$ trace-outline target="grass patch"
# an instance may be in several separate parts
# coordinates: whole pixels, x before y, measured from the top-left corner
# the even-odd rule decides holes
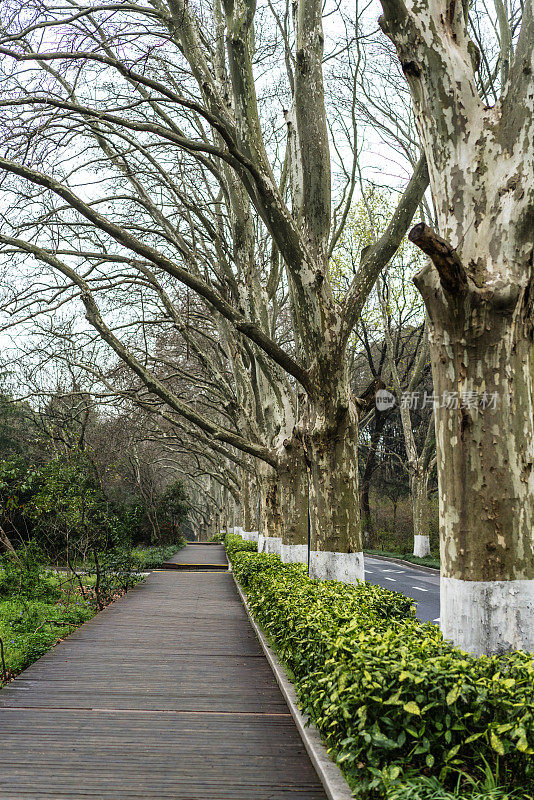
[[[63,638],[96,613],[96,603],[94,597],[94,589],[95,579],[91,576],[85,576],[81,579],[84,589],[85,597],[77,580],[44,570],[33,583],[33,594],[23,585],[16,591],[7,592],[0,581],[0,637],[3,643],[4,657],[0,667],[0,686],[38,659],[60,639]]]
[[[23,560],[17,561],[10,555],[0,560],[0,687],[9,680],[39,658],[57,642],[93,616],[106,604],[115,599],[140,580],[140,575],[116,575],[111,572],[101,575],[97,594],[97,578],[94,574],[75,575],[46,568],[30,557],[27,552]]]
[[[425,566],[440,569],[440,562],[439,555],[433,555],[422,557],[415,556],[410,552],[404,552],[401,550],[393,550],[369,549],[365,548],[364,553],[371,555],[376,555],[388,558],[399,558],[417,565]]]

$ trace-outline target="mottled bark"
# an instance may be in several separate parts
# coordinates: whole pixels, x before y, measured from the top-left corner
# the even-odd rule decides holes
[[[395,43],[410,88],[418,127],[429,164],[430,181],[440,234],[418,225],[411,236],[432,261],[416,278],[430,317],[429,338],[436,395],[458,397],[458,405],[441,403],[436,413],[437,462],[440,491],[440,542],[442,562],[442,598],[441,623],[445,635],[472,652],[496,652],[512,648],[534,649],[534,582],[533,513],[534,509],[533,318],[532,311],[534,187],[534,27],[531,2],[525,3],[522,27],[510,73],[498,104],[488,109],[476,90],[474,46],[469,40],[463,7],[460,3],[383,0],[382,27]]]
[[[208,540],[208,530],[206,522],[202,521],[198,526],[197,535],[197,541],[204,542]]]
[[[242,526],[244,531],[248,532],[257,530],[258,521],[257,506],[257,495],[255,483],[250,473],[243,471],[241,484],[242,484],[241,504],[242,510]]]
[[[532,334],[532,311],[530,293],[522,292],[505,307],[467,295],[460,300],[451,315],[451,307],[433,308],[433,321],[430,328],[433,375],[437,394],[459,394],[459,408],[439,408],[436,412],[436,427],[440,489],[441,555],[444,575],[471,580],[502,580],[534,577],[534,370]],[[420,286],[426,278],[420,275]]]
[[[412,504],[413,532],[414,538],[413,555],[421,557],[430,555],[429,525],[430,519],[429,511],[428,488],[428,480],[429,474],[427,469],[422,467],[413,471],[410,477],[410,487]]]
[[[281,500],[281,491],[278,473],[268,467],[262,470],[261,481],[261,522],[258,543],[258,551],[279,554],[281,546],[283,523]]]
[[[305,456],[301,441],[294,437],[284,443],[284,452],[279,471],[281,508],[283,516],[281,557],[283,561],[307,563],[308,557],[308,477]]]
[[[428,293],[431,276],[427,273],[418,280],[432,308],[430,334],[433,374],[437,394],[459,394],[459,408],[440,408],[436,412],[442,576],[447,579],[476,582],[513,582],[518,590],[498,601],[492,600],[489,587],[482,596],[470,599],[471,608],[458,607],[458,601],[449,591],[443,595],[451,601],[442,603],[442,625],[445,633],[476,652],[533,647],[534,609],[532,592],[520,582],[534,580],[534,407],[532,317],[530,291],[513,292],[506,303],[488,293],[483,300],[479,293],[470,293],[444,306],[434,302]],[[509,607],[510,619],[502,620],[503,602]],[[473,638],[475,623],[484,638]],[[496,585],[494,591],[501,593],[502,587]],[[459,619],[466,633],[458,629]]]
[[[363,566],[358,483],[358,415],[356,407],[348,392],[344,404],[337,397],[335,406],[324,405],[321,410],[314,406],[306,436],[306,444],[311,465],[310,500],[311,543],[310,574],[314,577],[338,578],[350,582],[363,578]],[[333,554],[348,554],[352,558],[336,558]]]

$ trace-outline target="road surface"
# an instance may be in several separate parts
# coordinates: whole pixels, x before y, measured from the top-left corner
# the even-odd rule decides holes
[[[413,565],[407,566],[365,555],[365,577],[368,582],[399,592],[415,600],[417,604],[417,616],[420,620],[439,624],[440,608],[440,597],[439,574],[426,572]]]

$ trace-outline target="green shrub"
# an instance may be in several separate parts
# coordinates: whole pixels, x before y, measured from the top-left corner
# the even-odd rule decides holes
[[[494,786],[490,788],[479,787],[473,786],[471,790],[457,786],[453,791],[448,791],[437,779],[423,776],[400,783],[395,783],[387,788],[385,800],[527,800],[527,796],[517,790],[507,790],[503,788]]]
[[[310,715],[346,772],[374,789],[383,786],[384,768],[400,775],[404,770],[432,774],[449,783],[459,773],[477,780],[483,763],[500,770],[503,780],[525,786],[534,787],[534,665],[532,655],[520,652],[498,657],[472,657],[445,641],[438,627],[417,621],[411,601],[399,594],[363,582],[354,586],[332,581],[311,581],[301,565],[283,565],[277,556],[246,553],[232,540],[228,549],[235,574],[247,593],[251,610],[294,675],[301,704]]]
[[[141,547],[133,549],[130,554],[131,564],[132,569],[142,571],[157,568],[165,561],[169,559],[187,544],[181,537],[176,543],[167,545],[163,547],[153,546],[142,548]]]
[[[16,557],[9,552],[0,558],[0,599],[16,595],[53,602],[59,598],[59,592],[55,580],[43,568],[45,557],[36,543],[32,542],[19,548]]]
[[[93,616],[95,612],[94,605],[74,592],[69,596],[64,596],[62,602],[55,602],[32,599],[22,595],[17,595],[7,599],[0,599],[0,637],[3,642],[6,667],[10,675],[15,675],[39,658],[53,646],[57,639],[64,637],[82,623]],[[0,688],[2,684],[2,676],[0,671]]]
[[[250,542],[243,540],[238,534],[227,534],[224,538],[224,545],[230,559],[231,561],[236,553],[243,551],[246,552],[253,552],[257,553],[257,546],[255,542]]]

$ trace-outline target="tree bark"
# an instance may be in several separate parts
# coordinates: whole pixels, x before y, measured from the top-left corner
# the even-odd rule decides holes
[[[282,530],[281,558],[284,563],[308,563],[308,477],[305,456],[301,441],[294,436],[293,439],[285,443],[284,450],[284,458],[279,471],[281,492]]]
[[[532,339],[532,310],[530,292],[521,292],[510,308],[466,296],[453,308],[448,304],[440,309],[430,299],[424,277],[420,275],[419,282],[432,307],[430,340],[435,391],[441,397],[459,395],[458,408],[439,407],[436,411],[436,431],[438,458],[441,570],[441,624],[444,635],[473,653],[500,652],[511,648],[534,650],[534,383],[534,355]]]
[[[2,550],[16,556],[16,551],[2,527],[0,527],[0,551]]]
[[[412,472],[410,484],[413,514],[413,530],[414,536],[413,555],[420,557],[424,557],[430,555],[429,522],[428,483],[428,472],[420,463],[417,469]]]
[[[364,471],[362,478],[361,491],[362,538],[363,544],[369,547],[374,547],[376,543],[374,539],[375,534],[370,504],[369,495],[370,485],[375,466],[377,449],[381,438],[387,415],[375,408],[374,425]]]
[[[393,41],[410,88],[417,124],[427,158],[439,235],[421,223],[409,236],[430,258],[430,264],[415,278],[430,316],[429,337],[435,391],[440,399],[436,413],[437,466],[440,490],[441,624],[444,635],[471,653],[497,653],[511,649],[534,650],[534,429],[533,259],[534,177],[534,19],[532,3],[525,3],[514,59],[498,102],[490,108],[477,89],[475,48],[469,37],[463,3],[437,4],[424,0],[383,0],[382,28]]]
[[[250,472],[243,470],[241,480],[242,491],[241,496],[242,520],[242,536],[245,540],[252,541],[257,541],[258,535],[257,493],[254,479]]]
[[[258,539],[258,552],[262,552],[280,555],[282,538],[282,517],[279,476],[276,470],[267,468],[263,470],[261,478],[261,528]]]
[[[358,411],[348,391],[345,402],[336,397],[334,405],[325,404],[314,408],[305,440],[311,465],[310,495],[311,545],[310,552],[310,576],[314,578],[340,580],[350,583],[364,579],[364,575],[358,487]]]

